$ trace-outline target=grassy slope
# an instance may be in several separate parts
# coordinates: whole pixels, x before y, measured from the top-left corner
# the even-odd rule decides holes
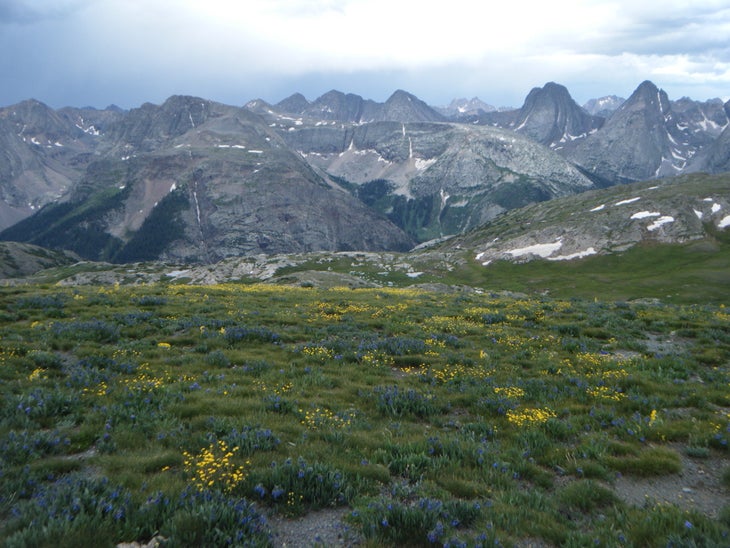
[[[429,535],[444,545],[455,538],[486,545],[540,539],[552,545],[656,545],[720,542],[730,528],[730,508],[722,509],[716,519],[680,506],[629,507],[611,489],[616,474],[660,478],[679,473],[682,452],[727,463],[730,318],[722,307],[497,297],[486,294],[447,294],[395,289],[331,290],[239,285],[216,286],[26,287],[0,288],[0,376],[5,394],[0,406],[0,536],[9,545],[52,545],[60,537],[84,546],[101,538],[114,542],[149,539],[156,530],[183,545],[214,545],[209,506],[198,514],[179,493],[211,488],[223,498],[207,502],[224,515],[227,502],[243,497],[287,515],[298,515],[322,506],[343,505],[353,509],[349,524],[373,546],[429,545]],[[233,518],[215,524],[235,536],[241,521]],[[650,349],[653,340],[663,341],[662,356]],[[70,481],[50,488],[59,475]],[[220,440],[235,451],[220,450]]]
[[[701,241],[687,244],[638,246],[625,252],[570,261],[550,261],[538,260],[523,264],[500,262],[492,264],[487,267],[474,263],[453,276],[452,280],[484,287],[532,293],[544,293],[561,298],[598,298],[602,300],[628,300],[644,298],[657,298],[663,301],[677,303],[726,302],[730,291],[730,245],[715,242]]]

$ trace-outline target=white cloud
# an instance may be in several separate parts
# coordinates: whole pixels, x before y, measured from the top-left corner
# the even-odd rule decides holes
[[[408,89],[429,101],[448,101],[437,93],[479,95],[490,103],[518,105],[531,87],[553,81],[565,84],[579,101],[610,92],[626,96],[642,81],[649,78],[672,94],[704,98],[727,95],[730,84],[730,12],[727,1],[699,0],[692,2],[669,0],[660,5],[626,0],[581,0],[482,2],[459,0],[438,3],[415,0],[0,0],[0,23],[23,12],[27,22],[22,31],[0,33],[0,47],[18,52],[0,63],[0,71],[37,96],[23,74],[42,74],[47,89],[76,90],[69,82],[53,82],[62,78],[86,83],[90,89],[100,85],[137,93],[133,104],[175,93],[208,93],[211,98],[241,94],[240,102],[263,94],[278,82],[294,86],[296,79],[320,80],[324,92],[349,77],[361,84],[371,75],[387,76],[382,82],[368,83],[369,90],[378,85],[389,92],[412,83],[423,87]],[[31,51],[12,46],[22,42],[35,44]],[[7,86],[0,93],[0,102],[13,91]],[[362,89],[350,87],[343,90],[362,94]],[[35,19],[27,18],[31,5]],[[109,96],[108,102],[124,100]]]

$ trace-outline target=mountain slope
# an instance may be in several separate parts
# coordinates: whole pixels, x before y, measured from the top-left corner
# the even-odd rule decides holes
[[[420,242],[456,233],[477,226],[504,211],[530,203],[590,189],[594,185],[557,154],[524,137],[500,129],[460,124],[379,122],[354,126],[337,126],[297,127],[280,133],[288,145],[301,153],[314,168],[349,188],[367,204],[386,215]]]
[[[705,133],[689,123],[686,115],[675,113],[666,93],[649,81],[645,81],[635,91],[607,121],[602,129],[566,151],[565,156],[592,175],[608,184],[620,184],[648,179],[652,177],[674,176],[684,171],[690,161],[701,147],[707,144],[708,139]]]
[[[34,100],[28,100],[15,105],[0,109],[0,230],[29,215],[38,208],[59,198],[70,188],[83,171],[91,158],[97,136],[94,129],[80,127],[44,104]]]
[[[87,258],[127,262],[158,259],[212,262],[231,255],[345,249],[407,249],[412,244],[402,231],[342,190],[325,183],[299,156],[291,152],[276,134],[254,113],[193,98],[173,97],[160,107],[145,105],[109,131],[109,157],[92,164],[66,201],[49,207],[0,234],[1,238],[35,243],[49,247],[71,249]]]
[[[67,252],[51,251],[41,247],[13,242],[0,242],[0,279],[15,278],[29,276],[45,269],[72,264],[78,261],[79,257]]]
[[[574,101],[565,87],[549,81],[543,88],[535,88],[529,93],[512,126],[515,131],[522,133],[541,143],[555,148],[564,146],[564,143],[583,138],[599,129],[603,125],[604,119],[589,114]]]
[[[628,249],[638,244],[680,243],[710,238],[730,239],[730,176],[687,175],[677,178],[624,185],[555,200],[506,213],[493,222],[467,234],[449,241],[446,247],[472,249],[476,260],[486,266],[497,260],[527,261],[542,258],[554,261],[576,259],[598,254],[607,254]]]
[[[705,171],[711,173],[720,173],[730,171],[730,100],[723,105],[722,114],[716,112],[710,120],[707,116],[705,112],[701,112],[702,116],[701,124],[710,126],[711,130],[721,131],[718,137],[699,152],[687,170],[692,172]]]

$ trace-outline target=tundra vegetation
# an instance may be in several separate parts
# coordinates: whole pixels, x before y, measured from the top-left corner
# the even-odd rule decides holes
[[[730,428],[730,313],[721,303],[671,304],[654,301],[611,302],[470,292],[436,292],[414,289],[327,289],[243,283],[201,286],[167,284],[91,286],[26,285],[0,288],[0,543],[6,546],[100,546],[164,536],[169,546],[272,545],[269,515],[301,516],[320,508],[344,507],[348,534],[365,546],[506,546],[528,542],[565,546],[728,546],[730,506],[719,504],[714,512],[647,498],[644,504],[630,504],[616,490],[617,479],[679,476],[687,460],[727,463]],[[726,466],[718,489],[727,491],[729,470]]]

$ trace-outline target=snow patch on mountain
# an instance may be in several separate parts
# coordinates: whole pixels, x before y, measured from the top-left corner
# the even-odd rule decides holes
[[[597,252],[593,246],[586,248],[585,250],[569,254],[548,257],[548,260],[555,261],[572,260],[582,258],[593,255],[597,254]]]
[[[674,217],[670,216],[662,216],[647,227],[648,230],[651,231],[657,230],[657,229],[666,224],[671,223],[675,221]]]
[[[435,158],[427,159],[416,158],[415,161],[415,165],[416,169],[420,171],[425,170],[432,165],[437,161]]]
[[[633,220],[654,217],[660,217],[662,213],[656,212],[642,211],[640,212],[635,213],[629,218]]]
[[[546,258],[562,247],[562,241],[557,241],[552,243],[536,244],[522,248],[519,248],[511,250],[507,250],[505,253],[512,255],[513,258],[521,257],[527,255],[535,255]]]

